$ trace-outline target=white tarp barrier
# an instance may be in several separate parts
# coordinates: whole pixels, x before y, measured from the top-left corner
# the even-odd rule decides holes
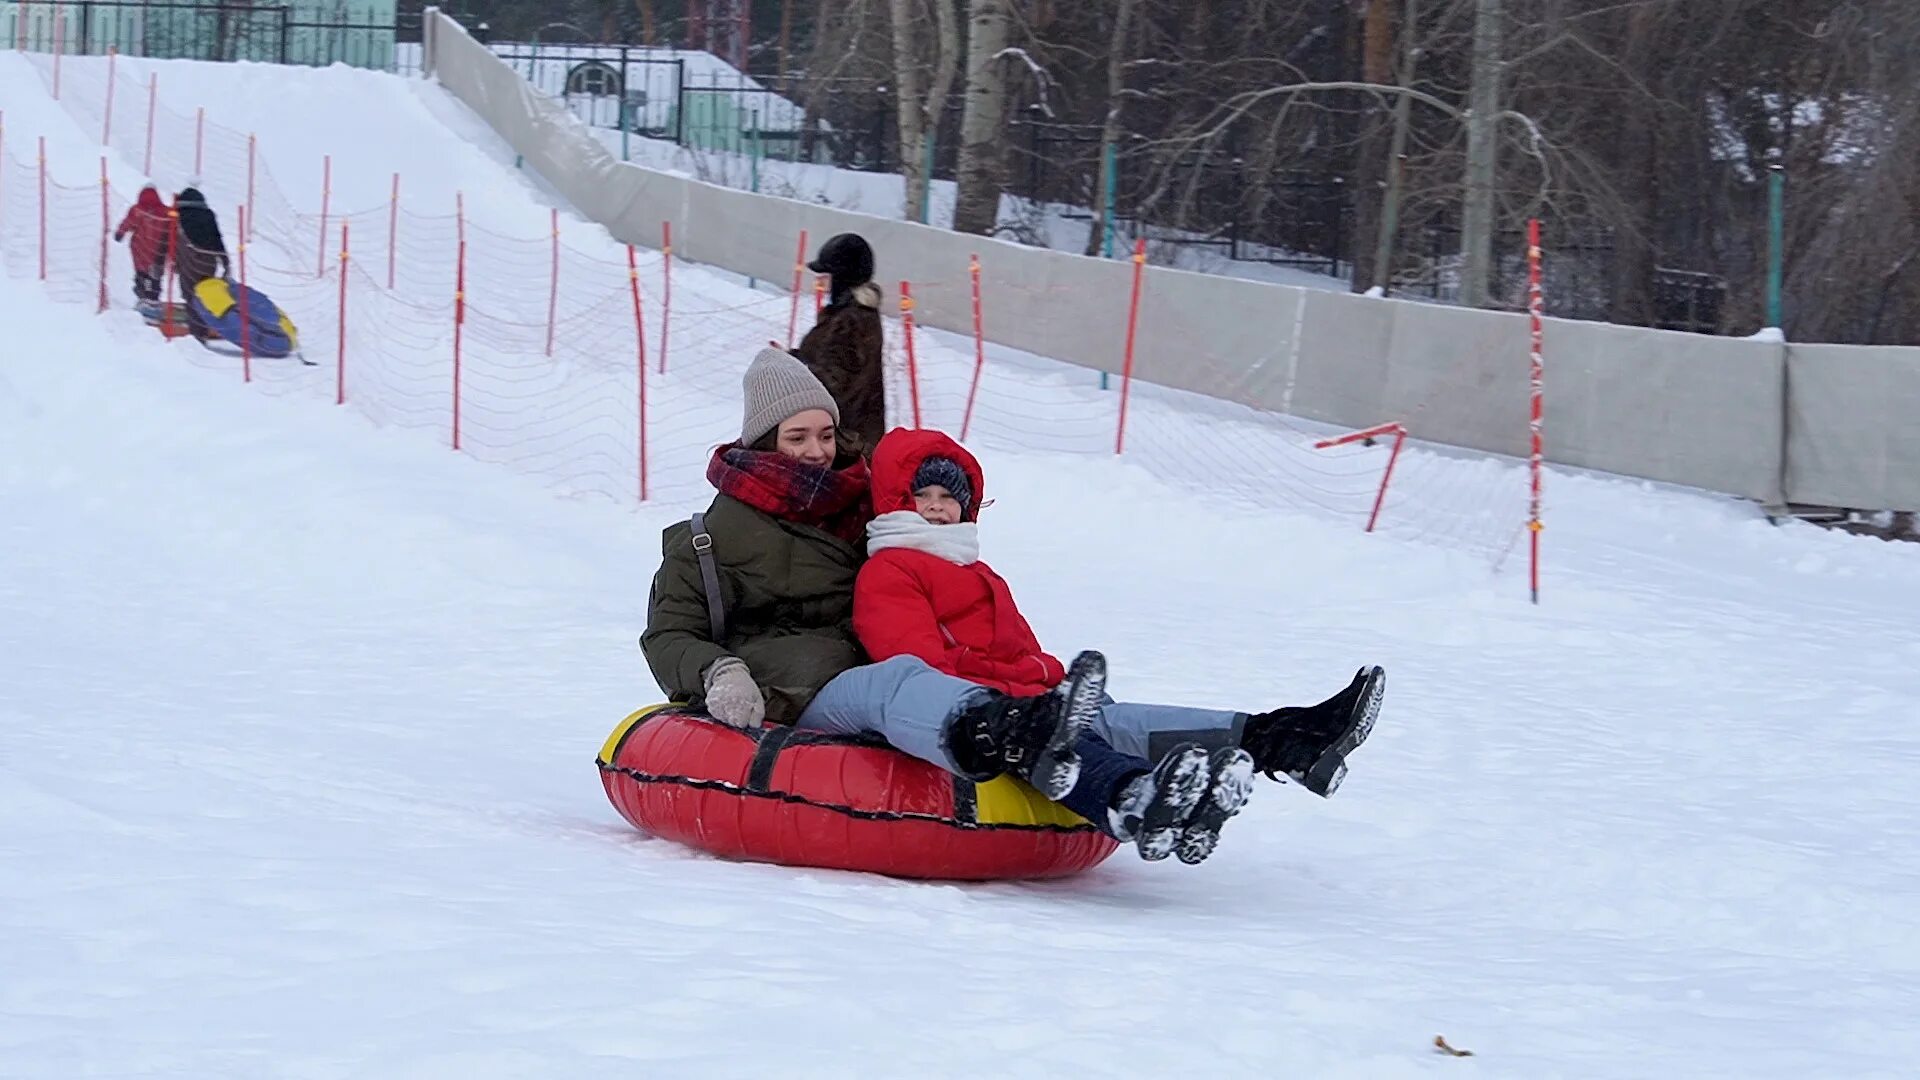
[[[1546,453],[1553,462],[1723,491],[1774,505],[1783,499],[1878,509],[1920,506],[1920,439],[1904,419],[1920,412],[1920,349],[1793,348],[1764,342],[1553,320],[1547,330]],[[913,283],[919,323],[963,334],[973,331],[968,257],[982,260],[987,336],[996,343],[1105,372],[1122,371],[1133,263],[1090,258],[716,186],[620,162],[559,102],[540,93],[454,22],[431,8],[425,24],[424,70],[478,114],[574,206],[626,243],[658,245],[662,221],[673,222],[676,255],[788,287],[801,229],[813,247],[838,232],[860,232],[876,249],[880,282],[891,298],[903,278]],[[1422,440],[1520,457],[1528,452],[1529,323],[1524,315],[1371,298],[1148,267],[1142,297],[1134,375],[1157,384],[1355,429],[1397,419]]]

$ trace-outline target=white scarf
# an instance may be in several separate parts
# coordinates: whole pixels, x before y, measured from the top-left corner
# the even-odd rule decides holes
[[[937,525],[927,521],[916,511],[896,511],[879,515],[867,525],[868,549],[871,554],[891,548],[902,548],[921,551],[963,566],[979,561],[978,523],[966,522],[949,525]]]

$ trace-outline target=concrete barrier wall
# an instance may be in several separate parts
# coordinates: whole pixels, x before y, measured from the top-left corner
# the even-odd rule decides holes
[[[1552,462],[1710,489],[1774,504],[1787,500],[1874,509],[1920,509],[1920,437],[1905,419],[1920,414],[1920,348],[1801,347],[1555,319],[1547,327],[1546,448]],[[435,11],[427,18],[425,70],[479,115],[573,205],[627,243],[658,245],[662,221],[673,222],[676,255],[783,285],[792,281],[798,234],[806,229],[811,247],[837,232],[860,232],[873,243],[887,292],[911,280],[921,324],[961,333],[972,332],[969,255],[981,258],[989,340],[1095,370],[1120,372],[1133,267],[1129,261],[1088,258],[731,189],[621,163],[558,102],[541,94],[455,23]],[[1355,429],[1397,419],[1422,440],[1520,457],[1528,453],[1528,320],[1521,315],[1362,297],[1148,267],[1145,275],[1134,375],[1158,384]]]

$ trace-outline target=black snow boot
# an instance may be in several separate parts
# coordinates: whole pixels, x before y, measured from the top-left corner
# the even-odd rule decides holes
[[[1207,753],[1198,743],[1186,743],[1172,749],[1147,773],[1137,775],[1117,792],[1108,813],[1111,834],[1121,841],[1134,841],[1143,860],[1160,861],[1173,853],[1181,832],[1207,791]]]
[[[1075,658],[1062,685],[1039,697],[1015,698],[996,692],[954,714],[946,731],[947,744],[956,764],[968,776],[985,779],[1005,772],[1028,782],[1049,799],[1058,800],[1072,791],[1080,772],[1080,760],[1073,748],[1101,706],[1106,678],[1106,663],[1102,654],[1088,650]]]
[[[1215,749],[1207,756],[1206,783],[1205,790],[1186,826],[1180,832],[1175,850],[1182,862],[1192,865],[1203,861],[1215,850],[1223,824],[1242,809],[1250,797],[1255,769],[1252,756],[1244,749],[1233,747]]]
[[[1345,760],[1371,733],[1384,695],[1385,676],[1382,667],[1362,668],[1348,687],[1326,701],[1310,707],[1288,707],[1253,716],[1245,724],[1240,745],[1252,755],[1255,768],[1276,780],[1281,773],[1323,798],[1335,793],[1347,771]]]

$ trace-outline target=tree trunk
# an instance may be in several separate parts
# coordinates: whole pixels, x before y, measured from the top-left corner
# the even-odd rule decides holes
[[[1411,125],[1412,98],[1402,93],[1395,102],[1393,128],[1387,160],[1387,188],[1383,201],[1373,259],[1373,286],[1385,292],[1391,284],[1392,265],[1406,176],[1406,146]],[[1406,0],[1403,34],[1402,64],[1396,84],[1405,89],[1412,89],[1421,49],[1418,27],[1419,0]]]
[[[657,30],[657,22],[653,0],[634,0],[641,22],[641,44],[648,46],[654,46],[658,45]]]
[[[931,178],[928,171],[929,139],[936,138],[939,121],[957,74],[959,45],[957,16],[951,0],[932,0],[936,16],[936,56],[932,86],[923,86],[919,59],[918,36],[914,12],[919,0],[890,0],[893,28],[896,105],[901,162],[900,170],[905,186],[905,219],[919,222],[927,219],[926,198]]]
[[[1392,166],[1389,145],[1389,116],[1385,103],[1370,94],[1362,99],[1365,109],[1354,180],[1354,227],[1351,257],[1353,264],[1352,291],[1364,291],[1386,276],[1384,270],[1376,267],[1377,248],[1368,245],[1379,233],[1383,220],[1384,192]],[[1392,80],[1392,35],[1391,0],[1366,0],[1362,39],[1362,75],[1366,82],[1384,84]]]
[[[1628,84],[1626,105],[1620,112],[1619,142],[1619,187],[1625,218],[1613,230],[1614,263],[1609,320],[1620,324],[1649,325],[1655,323],[1654,288],[1656,261],[1651,239],[1655,235],[1658,210],[1656,160],[1658,116],[1656,104],[1642,87]],[[1642,86],[1659,82],[1658,59],[1653,53],[1655,8],[1641,5],[1628,11],[1626,41],[1621,64]]]
[[[1102,132],[1099,169],[1093,211],[1093,225],[1083,254],[1094,256],[1102,254],[1105,235],[1112,224],[1108,219],[1108,209],[1116,182],[1117,146],[1122,130],[1122,107],[1128,40],[1137,0],[1117,0],[1107,62],[1107,88],[1108,106]]]
[[[1461,248],[1462,258],[1460,302],[1471,307],[1485,307],[1491,304],[1491,282],[1495,220],[1495,179],[1498,143],[1498,119],[1502,74],[1502,0],[1477,0],[1472,62],[1466,174],[1461,226]]]
[[[924,114],[921,103],[923,96],[914,21],[915,0],[890,0],[894,64],[895,97],[901,172],[905,187],[905,218],[911,221],[921,220],[924,210]]]
[[[970,25],[968,39],[968,71],[958,173],[958,186],[953,227],[958,231],[989,235],[996,229],[999,200],[1004,186],[1004,167],[1001,144],[1006,128],[1009,93],[1005,52],[1009,45],[1011,24],[1010,0],[970,0]]]

